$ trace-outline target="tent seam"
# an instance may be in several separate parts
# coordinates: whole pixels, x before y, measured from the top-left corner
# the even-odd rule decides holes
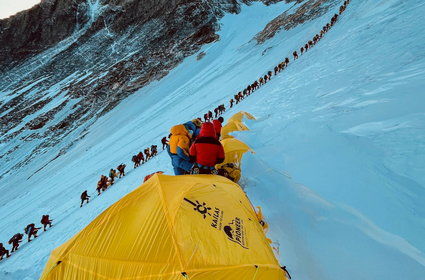
[[[159,179],[159,175],[155,175],[158,177],[159,184],[157,184],[157,186],[162,204],[168,227],[176,252],[178,256],[179,261],[181,270],[183,271],[184,267],[183,266],[183,262],[182,258],[181,253],[177,245],[177,243],[174,231],[171,230],[174,228],[172,225],[173,224],[170,216],[168,208],[165,203],[163,191],[160,178]]]

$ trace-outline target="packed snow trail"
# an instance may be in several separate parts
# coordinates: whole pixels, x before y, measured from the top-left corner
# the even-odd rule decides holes
[[[270,225],[270,237],[280,243],[281,263],[285,263],[295,279],[420,279],[424,274],[424,222],[425,148],[424,99],[422,95],[425,53],[420,45],[425,39],[421,30],[424,5],[419,1],[371,1],[353,2],[334,27],[314,49],[308,52],[281,76],[277,76],[236,109],[253,113],[259,120],[250,124],[252,131],[238,135],[257,152],[245,158],[243,165],[243,184],[254,204],[262,206]],[[172,174],[168,157],[162,154],[149,163],[143,171],[132,172],[96,201],[76,211],[82,186],[93,186],[105,166],[112,166],[144,144],[160,138],[162,128],[191,119],[194,112],[202,113],[213,104],[220,104],[242,84],[261,74],[256,71],[273,68],[277,58],[291,52],[323,23],[321,18],[281,33],[259,47],[250,39],[284,9],[286,4],[281,3],[267,7],[257,4],[243,8],[241,15],[229,15],[224,18],[220,41],[203,48],[207,55],[198,62],[195,56],[189,58],[162,80],[143,89],[98,121],[88,135],[67,154],[27,181],[28,175],[23,169],[3,184],[12,190],[17,186],[25,185],[27,189],[2,207],[2,241],[16,233],[16,221],[23,225],[39,220],[43,213],[65,219],[12,258],[0,263],[1,279],[38,279],[51,250],[61,244],[81,229],[108,206],[141,183],[143,176],[165,166],[166,174]],[[197,108],[190,107],[197,98]],[[225,118],[236,112],[230,109]]]

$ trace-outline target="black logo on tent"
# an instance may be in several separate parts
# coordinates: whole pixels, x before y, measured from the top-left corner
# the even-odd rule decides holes
[[[208,212],[211,210],[211,207],[207,207],[205,202],[201,203],[197,200],[196,199],[196,203],[186,198],[183,199],[188,202],[194,206],[194,210],[198,212],[202,215],[203,215],[204,219],[205,219],[207,215],[211,216],[212,215]]]
[[[227,236],[229,240],[238,244],[243,248],[248,249],[246,239],[245,226],[244,228],[243,220],[237,217],[236,217],[232,222],[227,225],[223,227],[223,230]]]
[[[207,215],[211,217],[211,227],[217,230],[221,231],[223,223],[224,213],[224,211],[217,207],[212,208],[207,206],[205,202],[200,203],[198,200],[194,200],[197,202],[194,202],[188,198],[184,198],[184,200],[194,206],[193,210],[199,213],[203,216],[204,219],[206,219]]]

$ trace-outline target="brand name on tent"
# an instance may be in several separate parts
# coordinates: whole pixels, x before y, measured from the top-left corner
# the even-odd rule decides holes
[[[215,206],[212,217],[212,221],[211,226],[216,229],[221,230],[222,228],[222,219],[223,221],[224,212],[223,211],[216,207]]]
[[[242,219],[238,217],[234,217],[236,218],[230,223],[223,228],[223,230],[226,234],[229,240],[238,244],[242,247],[246,249],[248,249],[246,240],[245,229],[244,224]]]

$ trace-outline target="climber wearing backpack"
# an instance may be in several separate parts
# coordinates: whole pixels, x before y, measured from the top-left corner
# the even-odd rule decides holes
[[[19,233],[15,234],[8,242],[10,244],[12,244],[12,248],[11,252],[12,252],[16,251],[19,247],[19,243],[22,242],[23,234]]]
[[[201,131],[199,136],[190,148],[190,160],[195,163],[192,169],[192,174],[217,174],[214,166],[219,163],[223,162],[225,156],[223,147],[216,137],[216,132],[214,128],[214,124],[210,123],[204,123],[201,128]]]
[[[107,189],[108,185],[108,177],[107,177],[103,175],[101,175],[101,177],[97,184],[97,186],[96,190],[98,191],[98,195],[100,195],[101,191],[105,191]]]
[[[144,149],[145,159],[145,161],[148,161],[151,157],[151,155],[149,147],[148,147]]]
[[[51,222],[53,221],[49,219],[49,215],[43,215],[40,222],[44,227],[44,231],[46,231],[47,224],[48,225],[51,227],[52,226]]]
[[[134,168],[137,168],[139,166],[140,162],[140,161],[137,155],[133,155],[131,161],[132,159],[132,161],[134,164]]]
[[[240,101],[239,95],[237,94],[235,94],[234,97],[236,101],[236,103],[237,105]]]
[[[164,136],[161,140],[162,145],[163,149],[164,151],[167,145],[168,145],[168,141],[166,136]]]
[[[170,132],[171,132],[169,143],[167,147],[167,151],[170,155],[175,175],[183,175],[191,170],[193,164],[189,162],[189,152],[190,142],[191,136],[189,132],[186,128],[182,123],[181,125],[177,125],[172,127]]]
[[[28,236],[28,242],[31,242],[31,236],[34,236],[35,239],[37,237],[37,233],[40,228],[41,230],[41,227],[36,228],[34,223],[30,223],[32,224],[28,224],[25,228],[24,231]]]
[[[218,106],[219,114],[219,115],[223,114],[226,110],[225,106],[226,105],[222,104]]]
[[[110,185],[113,185],[114,184],[114,180],[116,176],[117,178],[116,170],[115,170],[111,168],[109,173],[110,181]]]
[[[258,81],[260,86],[264,85],[264,81],[263,77],[260,77]]]
[[[140,164],[140,163],[144,164],[145,162],[145,158],[143,152],[140,151],[137,155],[138,167]]]
[[[0,243],[0,262],[3,259],[4,255],[8,255],[5,257],[9,258],[10,257],[9,250],[6,249],[3,245],[3,243]]]
[[[101,175],[101,182],[102,190],[105,191],[108,187],[108,177],[104,175]]]
[[[214,119],[212,123],[213,123],[216,134],[217,141],[218,139],[219,141],[221,134],[222,123],[224,122],[224,121],[223,117],[219,117],[219,118],[215,120]]]
[[[157,145],[151,145],[151,157],[155,157],[157,154]]]
[[[118,178],[122,178],[120,177],[125,176],[125,169],[126,165],[122,163],[123,164],[121,164],[117,167],[118,173],[119,171]]]
[[[99,180],[96,187],[96,191],[98,192],[98,195],[100,195],[102,190],[102,184],[101,180]]]
[[[85,200],[88,204],[89,203],[89,199],[90,197],[87,192],[87,190],[85,190],[81,195],[81,201],[80,208],[81,208]]]

